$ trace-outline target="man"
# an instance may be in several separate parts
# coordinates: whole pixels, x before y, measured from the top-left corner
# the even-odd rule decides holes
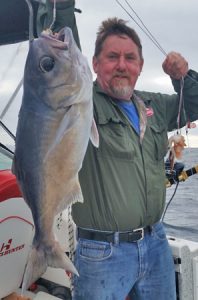
[[[78,241],[75,256],[75,264],[80,276],[74,278],[74,300],[124,300],[132,289],[132,300],[176,300],[174,266],[171,253],[162,224],[160,220],[164,208],[165,198],[165,181],[164,158],[167,151],[167,131],[177,127],[177,119],[179,104],[180,80],[184,76],[184,100],[187,119],[191,121],[198,119],[198,85],[196,81],[198,77],[196,72],[188,70],[188,63],[180,54],[173,52],[168,55],[163,64],[163,69],[172,79],[177,94],[168,95],[136,91],[135,85],[142,70],[144,61],[140,39],[134,30],[127,26],[123,20],[115,18],[104,21],[99,29],[97,36],[93,61],[93,67],[97,77],[93,87],[94,114],[99,133],[100,144],[98,149],[89,144],[80,175],[80,182],[85,202],[73,205],[73,219],[77,226]],[[61,1],[57,7],[57,12],[64,21],[63,14],[67,15],[63,26],[75,19],[74,14],[69,15],[67,9],[73,7],[73,1]],[[180,117],[180,126],[184,126],[186,121],[183,111]]]

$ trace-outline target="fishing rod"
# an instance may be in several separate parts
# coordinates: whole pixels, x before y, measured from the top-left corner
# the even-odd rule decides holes
[[[142,31],[151,41],[161,52],[164,56],[167,56],[167,53],[142,20],[129,2],[128,0],[123,0],[122,2],[119,0],[115,0],[117,3],[126,13]],[[167,172],[167,167],[166,170],[167,179],[166,182],[166,186],[169,187],[173,184],[175,183],[179,183],[180,181],[184,181],[190,176],[194,174],[198,173],[198,166],[196,166],[188,170],[184,171],[183,170],[184,165],[181,170],[175,172],[175,170],[171,170],[168,175]],[[186,114],[184,106],[183,90],[184,86],[184,80],[183,76],[180,80],[180,92],[179,107],[177,119],[177,131],[179,131],[181,118],[181,113],[183,110],[184,116],[187,122],[187,119]],[[191,75],[187,74],[186,77],[190,78],[194,82],[198,83],[198,81],[190,76]],[[122,4],[124,2],[125,2],[125,6]],[[177,189],[177,185],[175,191],[175,193]],[[186,132],[187,134],[187,130],[186,128]]]
[[[182,171],[180,175],[179,174],[178,178],[179,183],[180,181],[184,181],[191,176],[198,173],[198,165],[196,165],[191,168],[187,170]]]
[[[186,170],[183,170],[184,166],[184,164],[182,163],[175,163],[174,168],[173,170],[170,170],[169,162],[167,162],[165,163],[166,175],[166,187],[171,187],[172,185],[177,183],[186,181],[189,177],[193,175],[198,174],[198,165],[196,165]]]
[[[166,188],[170,187],[174,184],[176,184],[176,188],[174,190],[173,194],[167,204],[162,215],[161,220],[162,221],[163,221],[168,208],[172,201],[175,195],[180,182],[182,182],[184,181],[191,176],[198,173],[198,165],[193,166],[193,167],[186,170],[182,170],[184,169],[184,165],[185,164],[176,162],[174,165],[173,171],[170,166],[170,162],[167,160],[165,163],[166,181]]]

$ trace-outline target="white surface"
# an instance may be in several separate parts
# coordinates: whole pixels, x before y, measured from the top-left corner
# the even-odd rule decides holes
[[[22,279],[27,259],[33,236],[33,226],[29,223],[32,223],[32,217],[29,209],[26,204],[22,198],[13,198],[7,200],[0,203],[0,271],[0,298],[4,297],[10,294],[20,286]]]
[[[43,292],[39,292],[34,298],[34,300],[51,300],[60,299],[60,298],[53,296]]]
[[[198,243],[189,241],[184,239],[180,239],[172,237],[168,237],[170,246],[171,246],[172,251],[173,255],[174,258],[178,258],[181,260],[181,264],[179,264],[175,265],[175,271],[177,272],[179,293],[179,300],[198,300],[198,296],[194,297],[195,289],[195,288],[198,284],[197,281],[198,277],[197,274],[198,269],[197,266],[193,266],[193,262],[194,258],[198,256]]]

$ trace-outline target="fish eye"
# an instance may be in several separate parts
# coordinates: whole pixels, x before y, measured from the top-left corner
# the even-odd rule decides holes
[[[45,73],[51,71],[53,69],[55,62],[53,58],[48,56],[45,56],[41,58],[39,66],[40,66],[41,71]]]

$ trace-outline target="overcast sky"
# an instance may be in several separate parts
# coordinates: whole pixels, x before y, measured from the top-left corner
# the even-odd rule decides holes
[[[161,45],[165,51],[167,53],[173,50],[182,54],[188,60],[190,68],[198,70],[198,0],[128,0],[130,4]],[[140,36],[143,46],[143,53],[145,61],[143,71],[140,77],[136,88],[143,90],[156,91],[170,94],[174,92],[171,85],[169,77],[164,74],[161,66],[165,56],[160,51],[120,7],[115,0],[76,0],[76,7],[82,9],[82,14],[76,14],[82,48],[83,52],[88,59],[91,67],[92,55],[94,51],[94,46],[96,33],[101,21],[107,18],[116,16],[129,21],[128,24],[134,28]],[[22,77],[24,63],[27,52],[27,46],[23,44],[22,45],[0,46],[0,53],[1,64],[0,75],[0,114],[17,84]],[[21,92],[17,101],[11,108],[4,121],[9,128],[14,132],[16,125],[16,118],[21,97]],[[189,134],[190,146],[198,146],[198,129],[192,129]],[[124,0],[119,1],[126,7],[130,14],[135,15],[126,4]],[[14,60],[15,54],[17,54]]]

